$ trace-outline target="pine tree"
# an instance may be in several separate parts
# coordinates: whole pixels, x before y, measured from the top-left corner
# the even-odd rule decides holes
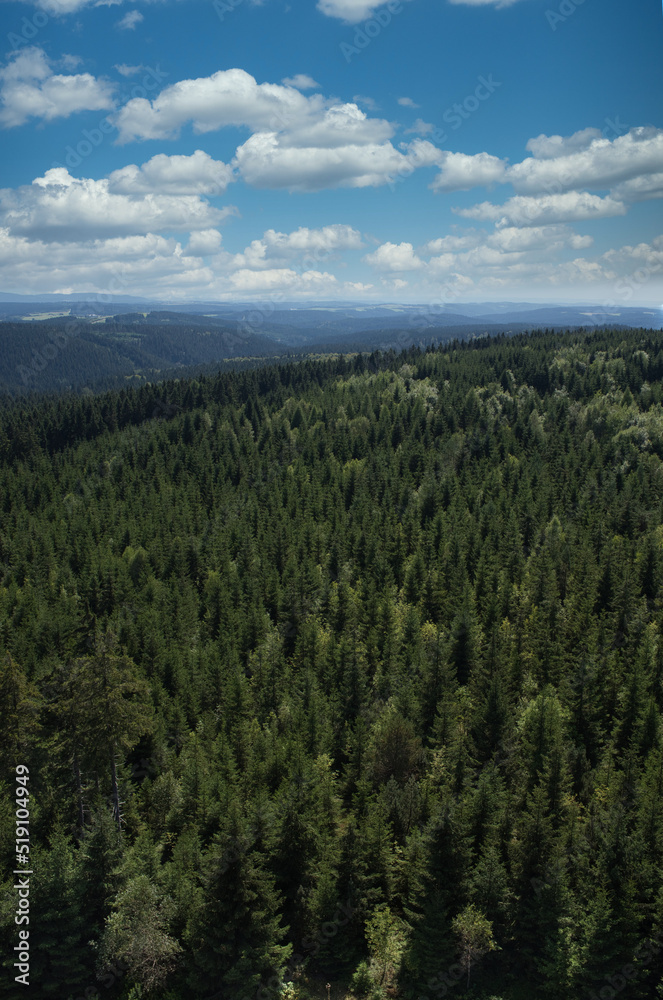
[[[412,907],[407,907],[405,913],[410,929],[410,934],[403,959],[401,978],[402,987],[410,996],[426,990],[439,973],[453,964],[455,951],[455,941],[452,922],[463,901],[463,882],[467,860],[467,847],[462,823],[451,809],[443,807],[428,828],[428,860],[419,895]]]
[[[251,1000],[260,986],[278,987],[291,947],[282,943],[286,929],[281,925],[280,901],[263,856],[252,848],[251,839],[237,802],[232,802],[226,827],[215,839],[206,864],[201,908],[191,919],[187,933],[188,944],[192,954],[192,967],[189,974],[189,983],[196,996],[205,997],[219,991]]]

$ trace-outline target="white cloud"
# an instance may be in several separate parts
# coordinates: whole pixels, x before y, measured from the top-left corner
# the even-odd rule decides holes
[[[468,254],[480,247],[486,246],[506,254],[544,250],[548,255],[567,247],[577,250],[592,246],[593,240],[591,236],[580,236],[566,225],[547,225],[535,227],[522,227],[510,226],[488,233],[484,230],[472,229],[467,231],[460,236],[450,235],[429,241],[422,249],[422,253],[446,255],[454,261],[469,259]]]
[[[372,97],[365,95],[357,94],[353,95],[352,102],[358,105],[368,108],[369,111],[377,111],[379,107],[378,103]]]
[[[574,221],[588,220],[626,214],[625,204],[608,196],[601,197],[584,192],[569,191],[563,194],[544,195],[539,197],[517,196],[500,205],[484,202],[467,209],[452,209],[455,213],[465,218],[489,221],[494,221],[498,227],[513,226],[539,226]]]
[[[422,252],[427,252],[433,254],[438,254],[448,252],[457,252],[467,250],[473,248],[478,245],[483,235],[474,229],[461,236],[449,235],[441,238],[437,238],[430,241],[422,248]]]
[[[144,98],[134,98],[123,107],[114,118],[120,133],[120,141],[126,142],[135,139],[174,138],[184,124],[191,121],[195,133],[199,134],[230,126],[246,127],[252,131],[283,128],[303,122],[323,110],[326,105],[320,95],[303,96],[296,88],[277,84],[258,84],[253,76],[239,68],[218,71],[209,77],[183,80],[165,88],[152,102]]]
[[[138,10],[135,9],[130,11],[119,21],[115,24],[119,29],[126,30],[135,30],[136,26],[144,20],[144,15]]]
[[[125,64],[115,64],[114,68],[123,76],[128,77],[135,75],[143,70],[144,68],[143,64],[134,66]]]
[[[383,142],[393,134],[393,127],[387,122],[381,119],[371,119],[353,103],[334,105],[314,117],[290,126],[279,135],[279,142],[282,147],[340,148],[350,145],[372,145]]]
[[[663,197],[663,173],[653,173],[640,177],[633,178],[615,187],[611,193],[617,198],[623,199],[627,201],[634,201],[654,199]]]
[[[420,107],[420,105],[416,104],[411,98],[407,97],[399,97],[397,103],[401,106],[416,109]]]
[[[214,253],[218,253],[221,247],[222,239],[222,235],[217,229],[209,229],[191,233],[185,252],[188,255],[199,256],[203,256]]]
[[[316,89],[321,86],[311,77],[305,74],[297,74],[291,78],[285,78],[281,81],[284,85],[295,88],[299,90]]]
[[[347,225],[337,224],[315,229],[302,227],[288,234],[271,229],[264,233],[262,243],[278,256],[288,253],[301,254],[308,254],[321,251],[328,252],[337,250],[358,249],[363,245],[360,232]]]
[[[6,128],[19,126],[31,118],[41,118],[49,121],[58,117],[68,117],[74,113],[89,110],[109,110],[114,107],[112,83],[98,80],[89,74],[66,75],[54,74],[47,56],[41,48],[32,47],[13,54],[8,62],[0,71],[0,125]]]
[[[512,6],[515,3],[519,0],[448,0],[448,2],[455,5],[480,6],[486,6],[491,5],[500,9]]]
[[[535,282],[542,288],[565,284],[579,285],[583,273],[592,284],[616,279],[618,272],[609,262],[577,257],[573,260],[559,260],[564,253],[588,249],[592,244],[592,238],[578,234],[565,224],[534,227],[508,227],[491,231],[473,229],[431,240],[418,250],[410,243],[385,243],[363,259],[384,276],[408,272],[416,272],[417,284],[409,283],[410,293],[430,296],[436,291],[436,302],[441,291],[447,304],[470,290],[474,296],[490,296],[496,289],[509,288],[510,294],[531,293],[530,283]],[[653,256],[642,251],[643,259],[651,260]]]
[[[663,129],[637,127],[610,141],[594,128],[584,129],[568,137],[540,135],[527,143],[527,148],[533,155],[510,167],[507,162],[485,152],[474,155],[440,151],[440,172],[430,186],[435,192],[462,190],[499,183],[510,183],[517,194],[501,206],[485,202],[468,209],[458,210],[464,217],[496,221],[500,225],[521,225],[546,224],[624,214],[629,202],[663,197]],[[602,196],[589,192],[608,190],[608,195]]]
[[[120,132],[119,140],[174,137],[185,122],[191,122],[195,132],[201,133],[229,126],[244,127],[254,133],[237,149],[233,165],[247,183],[259,187],[309,191],[338,186],[364,187],[383,184],[407,177],[415,169],[442,163],[440,149],[421,139],[395,148],[391,141],[395,127],[387,120],[370,117],[354,103],[337,103],[317,94],[307,97],[294,87],[257,82],[251,75],[239,68],[216,72],[211,77],[181,81],[164,89],[152,102],[142,98],[132,100],[114,116],[113,121]]]
[[[591,146],[594,141],[603,138],[600,130],[593,128],[588,128],[577,132],[568,138],[557,135],[549,136],[542,134],[529,140],[526,145],[526,149],[538,159],[554,159],[584,150]]]
[[[606,189],[631,179],[660,172],[663,164],[663,129],[640,127],[612,140],[604,138],[594,129],[585,130],[568,138],[540,136],[528,143],[528,147],[535,155],[509,168],[506,176],[517,192],[525,194],[586,188],[594,190]],[[553,154],[559,148],[559,155]]]
[[[397,272],[421,270],[424,266],[424,262],[414,253],[413,245],[408,242],[397,244],[387,242],[378,247],[375,251],[365,256],[364,260],[379,271],[384,272]]]
[[[238,292],[264,292],[285,291],[308,295],[335,292],[338,283],[336,277],[328,272],[306,271],[301,274],[292,269],[279,268],[261,271],[241,269],[230,275],[229,282],[232,289]]]
[[[110,192],[120,194],[146,194],[152,192],[175,195],[185,194],[216,195],[223,193],[229,183],[233,182],[233,172],[231,167],[221,161],[215,161],[204,151],[196,150],[191,156],[158,154],[139,167],[133,163],[111,173],[108,179]]]
[[[75,70],[83,61],[82,57],[77,56],[70,54],[63,54],[60,60],[60,62],[63,68],[69,70]]]
[[[271,229],[264,233],[262,239],[255,240],[240,254],[235,255],[233,262],[235,267],[260,269],[286,263],[294,258],[302,257],[304,264],[318,263],[323,259],[342,250],[358,249],[363,245],[360,233],[349,226],[337,224],[315,229],[301,227],[297,230],[287,234]]]
[[[160,291],[166,298],[171,287],[177,283],[210,283],[214,277],[211,270],[203,268],[200,258],[184,258],[180,242],[152,233],[71,243],[47,242],[10,234],[9,230],[0,227],[0,262],[7,287],[20,288],[35,292],[56,291],[65,288],[95,294],[127,292],[140,294],[144,290]]]
[[[422,120],[421,118],[417,118],[411,127],[404,130],[405,134],[410,134],[412,133],[420,135],[427,135],[435,131],[435,126]]]
[[[186,231],[211,228],[231,213],[232,209],[217,210],[197,195],[145,194],[128,195],[111,192],[109,179],[96,180],[72,178],[65,168],[53,168],[30,185],[15,189],[0,190],[0,223],[9,227],[14,235],[24,235],[39,239],[64,242],[124,235],[144,234],[156,230],[173,230]]]
[[[317,7],[321,12],[327,16],[339,19],[349,24],[356,24],[371,17],[378,8],[384,6],[387,0],[318,0]]]
[[[432,191],[446,191],[467,190],[476,186],[488,186],[495,183],[503,183],[505,179],[506,169],[505,161],[486,153],[471,155],[443,151],[440,155],[441,170],[431,185]]]
[[[93,2],[93,0],[36,0],[38,6],[46,11],[53,16],[63,16],[77,11]],[[98,1],[95,6],[102,4]]]
[[[508,253],[537,250],[544,250],[549,254],[568,246],[574,250],[585,249],[592,245],[594,239],[589,236],[580,236],[564,225],[548,225],[536,227],[505,227],[490,235],[486,240],[487,245]]]
[[[257,133],[239,147],[233,162],[246,182],[257,187],[312,191],[330,187],[346,186],[357,187],[379,186],[409,175],[417,165],[425,165],[423,153],[417,149],[408,147],[405,153],[397,151],[390,142],[376,143],[348,144],[334,148],[298,147],[282,143],[280,137],[274,133]]]
[[[630,269],[638,269],[643,265],[652,272],[663,273],[663,235],[654,239],[651,244],[641,243],[634,246],[626,245],[618,249],[610,250],[603,254],[602,259],[612,266],[626,266]]]

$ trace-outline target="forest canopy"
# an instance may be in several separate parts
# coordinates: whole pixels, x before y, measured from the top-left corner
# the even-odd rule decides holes
[[[40,995],[65,1000],[83,997],[252,1000],[326,996],[326,983],[360,996],[434,1000],[455,992],[495,998],[650,998],[663,994],[663,648],[663,334],[622,329],[524,335],[262,367],[93,395],[22,399],[0,407],[0,844],[3,877],[0,925],[6,964],[0,995],[14,998],[14,796],[17,764],[29,766],[32,885],[31,963]]]

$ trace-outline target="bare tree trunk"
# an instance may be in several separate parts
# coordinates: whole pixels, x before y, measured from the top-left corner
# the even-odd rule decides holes
[[[122,820],[120,806],[120,802],[115,759],[115,747],[113,746],[111,753],[111,766],[112,788],[113,811],[118,828],[118,831],[121,831],[122,825]]]
[[[79,821],[79,839],[83,839],[84,835],[84,809],[83,794],[79,763],[77,754],[75,751],[73,759],[73,767],[76,784],[76,790],[78,803]]]

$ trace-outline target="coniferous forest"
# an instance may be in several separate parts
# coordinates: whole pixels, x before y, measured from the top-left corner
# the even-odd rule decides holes
[[[663,996],[663,387],[663,334],[621,329],[524,335],[262,367],[90,395],[21,398],[0,407],[0,802],[2,995],[120,1000],[326,1000],[466,996],[494,1000],[643,1000]],[[15,802],[18,765],[29,769],[31,991],[15,984]]]

